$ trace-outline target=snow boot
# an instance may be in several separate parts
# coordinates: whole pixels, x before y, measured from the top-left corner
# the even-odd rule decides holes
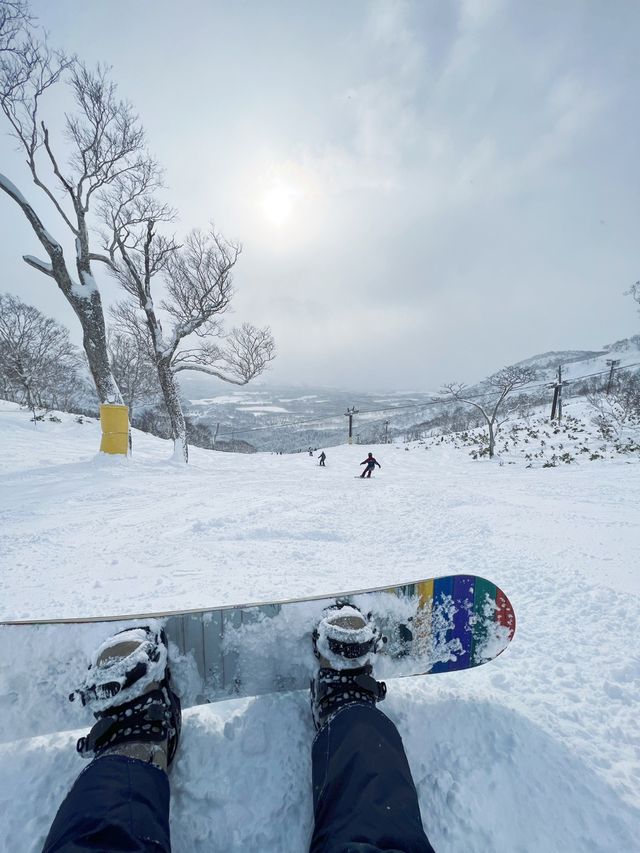
[[[166,770],[175,756],[181,729],[181,707],[179,698],[173,690],[168,662],[168,647],[164,629],[151,626],[141,626],[123,630],[109,638],[95,651],[83,684],[68,697],[73,701],[77,697],[92,710],[97,721],[89,733],[77,741],[77,752],[86,757],[100,757],[107,754],[116,754],[138,759]]]
[[[372,675],[371,657],[376,654],[384,641],[379,632],[356,606],[345,603],[339,603],[324,610],[323,616],[313,634],[313,647],[320,666],[315,678],[310,682],[312,714],[316,730],[320,730],[340,709],[349,704],[375,704],[386,697],[386,683],[376,681]]]

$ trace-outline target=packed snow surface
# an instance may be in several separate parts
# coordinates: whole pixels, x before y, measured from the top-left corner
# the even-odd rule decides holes
[[[0,619],[53,618],[153,611],[315,595],[455,573],[481,574],[501,586],[512,601],[518,620],[516,638],[500,659],[466,672],[391,681],[383,709],[400,728],[418,789],[424,824],[437,853],[520,851],[524,853],[601,853],[636,849],[640,822],[640,646],[640,466],[636,457],[580,463],[545,469],[470,460],[467,450],[446,446],[329,447],[326,469],[307,454],[246,456],[192,449],[189,467],[173,463],[170,444],[134,431],[134,457],[127,459],[98,456],[99,426],[67,415],[35,425],[13,404],[0,405]],[[310,753],[313,729],[304,691],[200,707],[186,711],[180,750],[171,777],[174,851],[305,851],[312,828]],[[0,851],[38,851],[61,799],[84,764],[73,745],[81,731],[15,741],[18,732],[0,728]],[[369,449],[383,465],[370,480],[355,479]],[[0,692],[0,715],[9,721],[21,697]],[[28,660],[17,643],[10,665],[29,681]],[[20,706],[25,730],[48,709]]]

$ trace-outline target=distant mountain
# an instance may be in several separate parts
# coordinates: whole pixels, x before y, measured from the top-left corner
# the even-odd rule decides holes
[[[342,443],[347,435],[348,424],[347,409],[355,408],[353,440],[382,441],[389,435],[389,427],[384,421],[392,419],[396,429],[400,419],[408,424],[416,420],[416,408],[433,399],[432,392],[387,392],[375,393],[346,391],[332,388],[258,384],[251,384],[240,388],[217,382],[190,381],[190,376],[182,385],[186,415],[193,420],[204,423],[214,430],[218,429],[218,441],[244,440],[259,449],[289,452]]]
[[[322,386],[276,385],[260,382],[238,387],[199,374],[183,374],[181,381],[182,394],[185,399],[185,414],[217,431],[217,441],[226,443],[226,450],[239,440],[261,450],[293,452],[345,443],[348,425],[347,409],[356,408],[353,420],[353,440],[360,443],[379,443],[397,436],[411,437],[436,426],[448,407],[440,402],[436,391],[401,392],[389,391],[375,393],[343,390]],[[544,386],[555,378],[559,364],[563,365],[563,380],[574,383],[576,391],[584,387],[584,382],[595,374],[606,374],[609,369],[606,361],[616,357],[620,368],[640,362],[640,334],[605,346],[599,350],[570,350],[545,352],[520,361],[517,365],[537,368],[538,376],[534,384],[536,399],[541,400],[550,394]],[[469,390],[480,393],[483,383],[478,383]],[[570,384],[565,393],[572,393]]]
[[[583,362],[593,365],[596,361],[606,361],[612,353],[627,355],[631,360],[637,360],[640,355],[640,335],[637,335],[603,346],[601,350],[594,351],[588,350],[575,350],[551,351],[530,357],[517,363],[518,366],[526,366],[557,370],[558,365],[564,365],[577,364]]]
[[[558,364],[568,364],[592,359],[604,354],[606,350],[595,351],[573,350],[568,350],[564,351],[551,351],[531,357],[527,359],[517,362],[516,366],[525,367],[537,367],[543,369],[552,367],[557,368]]]
[[[552,379],[556,375],[559,364],[563,366],[563,379],[575,381],[601,371],[606,372],[609,368],[608,362],[612,361],[612,355],[619,363],[618,367],[622,368],[640,361],[640,334],[605,346],[599,351],[570,350],[546,352],[519,362],[518,366],[528,366],[536,368],[540,371],[540,379],[547,378]]]

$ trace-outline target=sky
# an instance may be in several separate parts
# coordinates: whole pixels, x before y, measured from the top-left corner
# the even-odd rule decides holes
[[[264,381],[368,390],[435,390],[445,381],[474,382],[505,365],[547,350],[593,349],[640,331],[637,305],[624,293],[640,276],[638,234],[640,113],[638,109],[640,6],[631,0],[510,2],[506,0],[325,0],[318,2],[291,0],[184,0],[179,4],[162,0],[38,0],[31,5],[53,43],[91,63],[109,63],[121,96],[132,102],[144,123],[151,151],[165,167],[166,199],[179,210],[178,236],[209,223],[243,245],[229,325],[247,321],[272,327],[278,354]],[[67,324],[79,343],[79,325],[54,282],[23,263],[22,254],[38,254],[39,246],[19,208],[5,195],[0,196],[0,286]],[[37,207],[50,231],[73,252],[60,219],[34,185],[13,140],[1,135],[0,168]],[[94,270],[107,305],[122,296],[102,268]],[[49,108],[53,127],[63,101],[54,93]]]

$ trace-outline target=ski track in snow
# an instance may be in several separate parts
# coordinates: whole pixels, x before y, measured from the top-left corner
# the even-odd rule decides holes
[[[463,450],[390,447],[329,447],[326,470],[306,454],[242,456],[194,450],[188,469],[170,462],[170,444],[136,432],[132,460],[97,457],[98,427],[62,415],[63,423],[29,424],[27,413],[12,413],[7,405],[0,413],[0,605],[2,618],[54,617],[193,607],[301,596],[463,572],[483,575],[506,590],[518,619],[516,638],[506,653],[490,664],[462,673],[392,681],[382,709],[398,723],[417,784],[425,827],[438,853],[503,851],[601,853],[635,849],[640,818],[640,655],[637,638],[640,634],[640,465],[623,460],[536,470],[471,461]],[[222,703],[186,711],[180,754],[171,775],[174,851],[305,851],[311,829],[310,747],[313,735],[306,694],[301,693]],[[18,704],[17,694],[0,694],[0,851],[39,850],[58,805],[83,764],[72,747],[78,732],[17,741],[47,709]],[[2,665],[28,692],[29,666],[19,646]],[[369,482],[353,478],[369,448],[384,466]]]

